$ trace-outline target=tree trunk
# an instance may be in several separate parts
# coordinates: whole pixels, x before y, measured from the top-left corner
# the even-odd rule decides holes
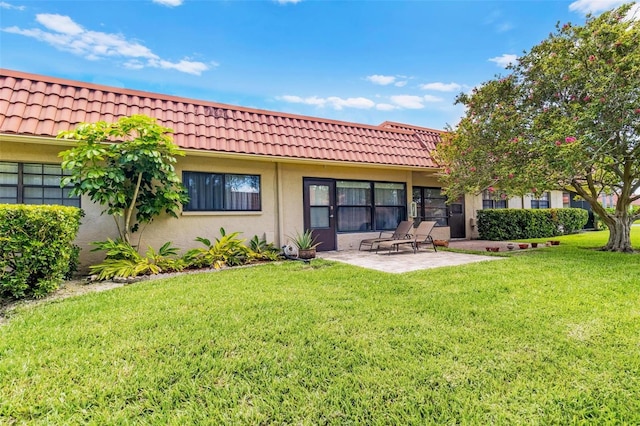
[[[631,227],[634,217],[630,211],[631,200],[628,194],[629,190],[617,193],[618,197],[615,212],[611,213],[600,204],[599,198],[599,194],[591,183],[588,188],[583,187],[579,181],[573,180],[572,185],[576,192],[591,205],[593,212],[599,216],[602,221],[609,229],[609,240],[602,250],[629,253],[633,252],[630,237]],[[629,188],[631,184],[625,184],[625,188]]]
[[[616,214],[612,215],[603,220],[608,227],[609,231],[609,239],[607,244],[603,250],[621,252],[632,252],[633,250],[631,245],[630,234],[632,221],[631,221],[629,216],[626,212],[621,215],[617,211]]]

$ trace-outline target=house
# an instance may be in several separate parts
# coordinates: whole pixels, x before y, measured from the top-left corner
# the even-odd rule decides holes
[[[68,198],[68,189],[58,187],[62,173],[58,153],[71,147],[70,141],[55,139],[59,131],[72,129],[81,122],[114,121],[123,116],[142,114],[156,118],[160,124],[174,130],[173,140],[187,155],[178,159],[177,170],[189,192],[191,202],[184,206],[179,219],[161,216],[145,228],[140,244],[158,247],[169,240],[182,249],[196,246],[195,237],[215,238],[221,226],[229,232],[240,230],[247,239],[256,234],[280,245],[287,242],[288,236],[304,229],[312,229],[320,242],[319,250],[340,250],[356,248],[361,239],[377,235],[379,231],[395,229],[397,223],[408,217],[438,221],[435,238],[474,238],[474,212],[484,206],[482,196],[468,196],[447,205],[438,180],[438,168],[431,155],[441,137],[442,131],[387,121],[375,126],[255,109],[153,93],[103,86],[4,69],[0,69],[0,203],[54,203],[81,206],[86,212],[77,241],[83,249],[81,261],[91,263],[90,242],[117,236],[112,218],[100,214],[103,209],[86,198]],[[558,202],[549,194],[545,201],[528,199],[511,200],[509,207],[562,206],[561,194]]]

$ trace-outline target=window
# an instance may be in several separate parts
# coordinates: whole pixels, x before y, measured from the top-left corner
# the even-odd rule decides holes
[[[60,165],[52,164],[0,162],[0,203],[11,204],[53,204],[80,207],[80,196],[70,196],[72,188],[70,185],[63,188],[60,186],[63,176],[68,176],[70,172],[62,170]]]
[[[538,198],[532,198],[531,203],[531,208],[534,209],[541,209],[550,208],[549,198],[549,192],[545,192]]]
[[[416,219],[416,223],[423,221],[436,221],[438,226],[449,226],[449,211],[447,205],[447,198],[442,192],[442,188],[426,187],[413,187],[413,200],[416,204],[418,217]]]
[[[395,230],[399,222],[405,218],[406,193],[404,184],[400,183],[382,183],[374,182],[374,193],[375,205],[374,209],[375,225],[375,230]]]
[[[338,231],[368,231],[373,229],[371,217],[372,211],[371,200],[372,202],[371,188],[371,184],[367,182],[337,181],[336,186],[336,190],[338,210],[337,222],[338,224]]]
[[[261,211],[260,185],[260,176],[254,175],[224,174],[193,172],[183,172],[183,184],[187,189],[189,197],[189,203],[183,207],[185,211]]]
[[[367,231],[376,230],[395,230],[399,222],[406,218],[406,191],[404,183],[392,183],[357,181],[336,181],[337,213],[337,226],[339,232]]]
[[[488,190],[484,190],[482,194],[483,198],[483,209],[502,209],[507,208],[507,204],[506,195],[502,193],[493,192]]]

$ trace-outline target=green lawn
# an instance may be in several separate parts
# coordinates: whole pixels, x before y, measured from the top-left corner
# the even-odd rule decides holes
[[[599,232],[559,238],[562,245],[520,253],[506,260],[393,275],[315,259],[311,266],[290,262],[151,281],[20,310],[0,330],[0,424],[327,424],[606,424],[640,424],[640,256],[606,253],[585,248],[604,244],[607,233]],[[640,229],[634,229],[634,241],[640,240]]]

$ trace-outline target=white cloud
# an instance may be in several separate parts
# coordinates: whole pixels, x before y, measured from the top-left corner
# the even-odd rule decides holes
[[[149,66],[156,68],[167,69],[173,69],[184,73],[196,75],[201,75],[201,73],[208,70],[209,68],[205,63],[199,62],[186,60],[182,60],[176,63],[160,59],[150,59],[148,62]]]
[[[443,100],[442,98],[431,95],[424,95],[423,98],[426,102],[433,103],[442,102]]]
[[[90,60],[100,60],[108,58],[120,58],[124,60],[123,66],[130,69],[140,69],[147,67],[165,69],[171,69],[194,75],[199,75],[218,64],[208,65],[202,62],[192,61],[186,58],[176,62],[169,61],[158,56],[147,47],[140,43],[127,39],[122,35],[87,30],[67,16],[52,14],[38,14],[35,19],[49,31],[38,29],[22,29],[15,26],[3,29],[3,31],[30,37],[48,44],[60,50],[69,52]]]
[[[429,90],[445,92],[459,91],[462,87],[461,85],[453,82],[450,83],[434,82],[432,83],[420,84],[420,88],[424,90]]]
[[[503,54],[503,55],[489,59],[489,61],[494,62],[499,66],[503,68],[505,68],[510,64],[515,64],[517,59],[517,55],[511,54]]]
[[[316,97],[316,96],[304,98],[298,96],[292,95],[285,95],[278,98],[291,103],[300,103],[310,105],[320,106],[323,107],[327,103],[326,99]]]
[[[123,64],[125,68],[131,69],[134,70],[139,70],[144,68],[144,63],[138,60],[132,60],[128,61]]]
[[[6,2],[2,1],[0,1],[0,8],[5,9],[11,9],[23,11],[27,8],[24,6],[16,6]]]
[[[578,12],[585,15],[589,13],[594,14],[610,10],[629,2],[628,0],[577,0],[569,5],[569,9],[574,12]],[[637,2],[631,6],[625,18],[627,20],[636,20],[640,19],[640,3]]]
[[[302,0],[275,0],[277,3],[282,4],[295,4],[300,2]]]
[[[59,33],[71,35],[76,35],[84,32],[84,29],[73,21],[70,17],[56,14],[36,14],[36,21],[38,22],[48,29]]]
[[[362,97],[343,98],[333,96],[324,98],[315,96],[305,98],[294,95],[285,95],[275,98],[279,100],[291,103],[296,103],[320,107],[329,107],[337,110],[341,110],[345,108],[370,109],[374,109],[382,111],[388,111],[400,109],[421,109],[425,107],[424,103],[441,102],[443,99],[429,95],[422,96],[406,95],[398,95],[389,97],[389,102],[383,102],[377,103],[368,98]]]
[[[409,82],[405,80],[403,81],[398,81],[394,83],[394,86],[399,87],[403,87]]]
[[[595,14],[616,8],[630,1],[626,0],[576,0],[569,5],[569,10],[575,12],[581,13],[585,15],[590,13]],[[636,20],[640,18],[640,3],[634,3],[631,7],[626,17],[627,20]]]
[[[578,0],[573,2],[569,6],[569,10],[575,12],[583,13],[584,14],[601,12],[612,9],[625,3],[629,1],[625,0]]]
[[[410,109],[420,109],[424,108],[424,98],[420,96],[410,95],[396,95],[390,97],[391,101],[395,104],[403,108]]]
[[[377,107],[376,103],[368,98],[360,97],[344,98],[332,96],[333,97],[322,98],[315,96],[303,98],[299,96],[291,95],[285,95],[276,98],[291,103],[298,103],[320,107],[330,107],[336,110],[341,110],[344,108],[369,109]]]
[[[366,80],[378,85],[388,85],[393,83],[396,81],[396,77],[394,76],[376,75],[372,75],[365,77]]]
[[[389,111],[394,110],[400,108],[397,106],[386,103],[378,103],[380,104],[376,104],[376,109],[382,111]]]
[[[182,5],[183,1],[184,0],[153,0],[153,2],[161,5],[170,7],[174,7]]]
[[[375,107],[375,102],[367,98],[362,97],[350,98],[345,99],[337,97],[330,97],[326,99],[332,105],[334,109],[340,110],[345,107],[363,109],[369,109]]]

